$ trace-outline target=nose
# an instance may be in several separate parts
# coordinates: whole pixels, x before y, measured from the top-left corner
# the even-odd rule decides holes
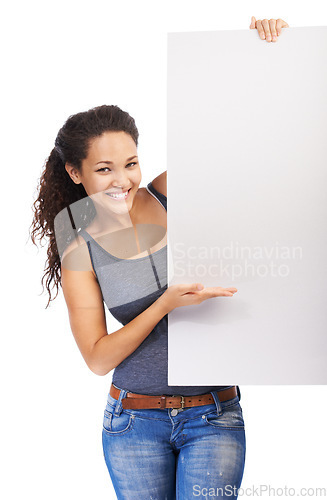
[[[126,173],[127,172],[119,172],[118,174],[117,172],[112,182],[112,185],[117,188],[121,188],[123,189],[130,186],[129,185],[128,177]]]

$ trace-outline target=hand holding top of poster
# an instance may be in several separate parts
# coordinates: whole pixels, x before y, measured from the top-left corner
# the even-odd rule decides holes
[[[278,20],[273,19],[267,20],[269,19],[257,20],[253,15],[251,19],[250,29],[258,29],[258,32],[261,39],[266,39],[267,42],[272,42],[270,41],[276,42],[278,37],[281,33],[282,28],[290,26],[286,22],[281,19],[276,19]]]

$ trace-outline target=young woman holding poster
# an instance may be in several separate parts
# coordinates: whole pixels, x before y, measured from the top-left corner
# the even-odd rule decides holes
[[[167,208],[166,171],[157,177],[144,188],[140,188],[141,172],[137,156],[138,132],[133,118],[116,106],[103,105],[69,117],[59,132],[40,180],[39,195],[34,205],[32,240],[49,236],[48,263],[44,277],[51,302],[50,284],[61,285],[68,308],[71,328],[77,344],[89,368],[98,375],[105,375],[114,369],[112,381],[104,413],[102,434],[104,456],[118,499],[184,499],[215,494],[225,498],[236,498],[242,480],[245,457],[245,432],[238,386],[169,386],[167,376],[167,313],[178,307],[197,304],[214,297],[232,297],[238,289],[218,287],[205,288],[199,283],[167,286],[166,212]],[[250,28],[257,29],[262,39],[273,42],[287,24],[283,20],[257,21],[252,17]],[[124,326],[108,336],[104,303],[112,314]]]

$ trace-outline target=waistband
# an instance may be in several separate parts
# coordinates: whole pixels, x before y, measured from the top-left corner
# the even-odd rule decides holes
[[[129,392],[124,391],[125,395],[121,400],[122,408],[127,409],[154,409],[177,408],[175,409],[205,405],[215,403],[214,399],[211,393],[191,396],[167,396],[163,395],[159,396],[147,395]],[[226,401],[239,395],[239,391],[237,385],[230,388],[217,391],[216,392],[220,401]],[[118,400],[122,391],[111,384],[109,393],[113,398]]]

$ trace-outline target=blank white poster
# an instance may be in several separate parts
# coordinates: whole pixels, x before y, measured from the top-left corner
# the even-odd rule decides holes
[[[168,384],[173,385],[291,384],[327,384],[327,63],[327,26],[284,29],[276,44],[262,41],[255,30],[178,33],[168,33],[168,263],[169,285],[200,282],[206,287],[236,287],[238,291],[231,297],[211,298],[199,305],[175,308],[169,315],[169,367]]]

